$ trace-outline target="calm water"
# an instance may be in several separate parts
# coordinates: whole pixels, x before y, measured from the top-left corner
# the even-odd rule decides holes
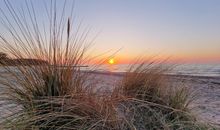
[[[167,66],[171,66],[172,69],[167,73],[172,74],[185,75],[196,76],[207,76],[216,77],[220,77],[220,64],[182,64],[180,65],[176,64],[174,65],[169,65]],[[106,65],[101,68],[103,71],[120,72],[125,72],[129,67],[129,65],[125,64],[121,64],[123,65]]]
[[[220,64],[183,64],[179,65],[177,64],[173,65],[169,65],[165,64],[169,67],[172,68],[168,73],[168,74],[181,75],[199,76],[201,76],[218,77],[220,77]],[[124,72],[129,69],[129,65],[125,64],[122,64],[120,65],[104,65],[99,68],[100,71],[120,72]],[[1,66],[0,68],[0,73],[4,72],[4,68],[3,70]],[[15,70],[17,70],[13,67],[10,67]],[[87,67],[86,70],[88,69]]]

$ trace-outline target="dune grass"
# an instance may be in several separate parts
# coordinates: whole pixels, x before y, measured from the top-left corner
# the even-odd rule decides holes
[[[125,99],[120,106],[120,107],[129,123],[136,129],[146,130],[147,129],[204,129],[208,129],[209,127],[196,120],[196,117],[191,113],[189,109],[189,105],[192,101],[193,97],[187,88],[182,86],[177,86],[173,88],[171,83],[166,80],[170,77],[166,73],[169,68],[159,65],[155,65],[153,62],[149,64],[144,62],[136,67],[131,67],[119,84],[113,92],[114,96],[120,96],[124,95]]]
[[[29,65],[20,63],[12,67],[5,65],[3,66],[5,73],[0,73],[0,84],[3,89],[1,96],[2,106],[13,111],[4,117],[6,119],[1,122],[1,126],[5,129],[9,129],[22,130],[26,129],[39,130],[71,130],[84,130],[88,129],[101,130],[123,130],[168,129],[208,129],[208,126],[200,124],[190,112],[188,108],[190,96],[186,88],[170,89],[168,81],[167,83],[165,73],[168,69],[161,66],[156,66],[152,64],[147,64],[144,62],[137,67],[132,66],[119,83],[114,85],[113,91],[108,94],[101,94],[96,91],[96,82],[90,72],[82,71],[79,66],[84,65],[89,61],[87,53],[90,43],[86,40],[88,35],[86,30],[80,34],[77,30],[74,34],[71,22],[71,13],[69,18],[61,17],[57,16],[56,2],[52,1],[47,10],[49,22],[48,28],[40,28],[37,19],[36,12],[32,3],[26,1],[26,5],[22,12],[17,13],[9,1],[5,1],[5,5],[10,13],[8,17],[1,8],[1,16],[2,23],[10,35],[9,37],[0,34],[1,49],[8,53],[11,58],[24,59],[36,59],[46,61],[46,64],[33,65],[34,63]],[[65,14],[66,1],[62,7],[61,14]],[[25,9],[29,14],[23,13]]]

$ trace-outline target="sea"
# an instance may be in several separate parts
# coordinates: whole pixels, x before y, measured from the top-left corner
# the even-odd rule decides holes
[[[165,66],[169,68],[167,73],[173,75],[180,75],[193,76],[197,76],[214,77],[220,77],[220,63],[210,64],[201,64],[195,63],[197,64],[163,64],[165,65],[161,64],[159,65]],[[131,65],[125,64],[120,64],[118,65],[103,65],[100,70],[102,71],[119,72],[125,72],[129,69]],[[135,65],[133,66],[139,66],[137,65],[139,64]]]
[[[164,66],[168,68],[167,74],[174,75],[178,75],[195,76],[213,77],[220,77],[220,63],[216,64],[159,64],[163,67]],[[107,65],[103,65],[96,67],[91,67],[90,69],[90,66],[84,68],[83,66],[82,69],[85,70],[91,70],[91,68],[94,70],[104,72],[115,72],[122,73],[128,71],[131,66],[132,65],[126,64],[121,64],[109,65],[105,64]],[[0,66],[0,73],[2,73],[5,71],[2,66],[1,68]],[[137,67],[139,65],[137,64],[135,65],[133,65],[133,67]],[[15,67],[10,67],[15,70],[16,70]]]

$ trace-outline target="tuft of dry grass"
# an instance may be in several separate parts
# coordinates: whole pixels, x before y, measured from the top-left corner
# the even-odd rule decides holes
[[[49,25],[46,27],[39,24],[34,6],[32,1],[25,1],[25,7],[20,9],[23,11],[16,11],[9,1],[4,1],[5,5],[10,15],[6,15],[5,11],[1,8],[1,20],[3,25],[10,35],[9,37],[2,34],[0,35],[1,49],[8,53],[10,60],[3,64],[4,73],[1,74],[0,85],[5,89],[2,95],[1,99],[4,103],[3,105],[14,112],[4,117],[6,119],[2,123],[6,128],[19,129],[28,129],[35,128],[44,130],[49,129],[78,129],[102,127],[111,127],[108,122],[115,116],[108,113],[114,111],[112,105],[104,103],[105,98],[98,97],[94,92],[94,84],[90,75],[91,74],[84,71],[82,73],[80,66],[84,66],[88,60],[86,53],[91,43],[87,39],[89,29],[80,33],[80,27],[77,27],[74,33],[71,24],[72,11],[66,21],[65,17],[66,0],[63,4],[63,8],[60,10],[62,15],[58,18],[56,1],[51,1],[49,7],[45,3]],[[19,63],[12,66],[15,60],[12,59],[18,59]],[[23,62],[24,59],[29,61],[28,64]],[[14,41],[9,40],[14,38]]]
[[[158,97],[159,97],[162,87],[160,86],[165,86],[164,77],[163,73],[167,70],[160,67],[163,67],[161,66],[155,66],[154,63],[150,63],[148,64],[144,62],[137,66],[134,66],[136,65],[131,66],[129,70],[126,73],[124,77],[119,85],[119,87],[124,95],[130,97],[146,100],[153,100]],[[159,99],[155,99],[156,100],[158,100]]]
[[[176,86],[175,88],[171,85],[173,84],[167,81],[169,77],[166,72],[171,68],[164,67],[159,64],[155,64],[155,62],[149,63],[144,62],[138,65],[133,65],[125,75],[119,84],[113,92],[113,95],[117,97],[121,97],[125,99],[120,104],[119,110],[123,113],[130,125],[134,127],[134,129],[142,130],[151,129],[179,129],[183,130],[188,129],[208,129],[209,127],[197,121],[195,116],[191,113],[188,106],[191,102],[193,98],[188,89],[185,87]]]
[[[3,116],[4,120],[1,120],[0,125],[5,129],[11,129],[22,130],[26,129],[41,130],[47,130],[51,129],[66,130],[71,129],[75,130],[84,129],[94,129],[101,130],[105,129],[113,130],[122,129],[126,124],[121,117],[120,119],[117,111],[118,101],[120,99],[100,94],[96,90],[96,83],[91,75],[91,71],[82,71],[80,67],[85,65],[89,60],[86,52],[87,52],[91,43],[87,39],[89,29],[80,33],[80,27],[76,27],[75,32],[73,32],[71,16],[72,11],[69,18],[65,19],[65,8],[67,5],[66,0],[61,11],[61,17],[58,17],[57,12],[56,1],[51,1],[50,5],[45,5],[48,19],[49,19],[49,26],[41,28],[37,18],[35,9],[32,1],[25,1],[25,5],[21,12],[20,11],[16,11],[10,2],[5,0],[4,3],[10,15],[6,15],[5,10],[1,10],[1,20],[3,25],[11,36],[8,37],[0,34],[1,49],[9,55],[6,61],[2,62],[2,68],[5,72],[0,74],[0,87],[5,90],[1,92],[1,105],[10,112]],[[9,40],[14,38],[14,41]]]

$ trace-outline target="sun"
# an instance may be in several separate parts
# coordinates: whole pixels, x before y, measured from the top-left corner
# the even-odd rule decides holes
[[[111,64],[115,64],[115,60],[112,58],[108,60],[108,63]]]

